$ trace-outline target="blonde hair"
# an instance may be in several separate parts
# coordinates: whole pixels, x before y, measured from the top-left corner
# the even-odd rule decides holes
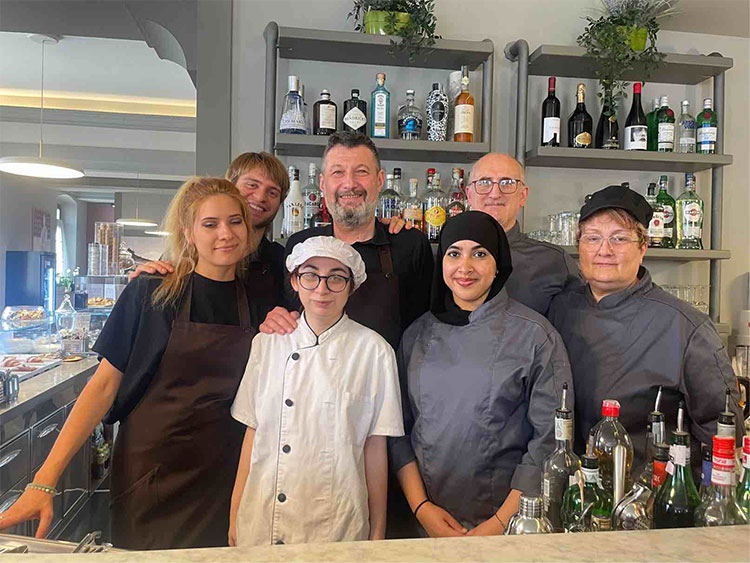
[[[255,168],[262,168],[270,179],[281,189],[281,195],[280,200],[283,202],[290,188],[290,183],[288,173],[283,164],[278,158],[271,154],[266,152],[247,152],[239,155],[231,162],[224,177],[235,185],[241,175]]]
[[[642,247],[648,243],[648,232],[645,226],[639,222],[626,210],[619,208],[607,208],[596,212],[578,224],[576,241],[579,242],[584,227],[590,220],[598,216],[606,214],[610,218],[626,229],[631,231],[635,231],[639,247]]]
[[[164,277],[152,297],[152,302],[155,307],[165,307],[175,304],[184,291],[190,274],[195,270],[198,260],[198,255],[195,245],[189,241],[186,233],[192,231],[196,215],[201,204],[211,196],[226,195],[237,202],[247,231],[248,248],[245,253],[250,254],[256,248],[261,235],[252,227],[247,206],[235,185],[225,179],[209,177],[193,177],[186,181],[180,188],[170,204],[163,223],[162,229],[170,233],[167,239],[167,249],[165,257],[173,262],[174,272]],[[237,273],[241,272],[238,262]]]

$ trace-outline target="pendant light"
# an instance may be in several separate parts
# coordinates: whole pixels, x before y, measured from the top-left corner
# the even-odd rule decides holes
[[[0,171],[18,175],[28,176],[40,178],[65,179],[79,178],[85,176],[82,171],[61,160],[47,158],[43,157],[43,123],[44,101],[44,50],[45,44],[56,44],[58,39],[49,35],[31,34],[28,39],[41,44],[41,88],[39,157],[6,157],[0,158]]]
[[[145,229],[144,234],[162,237],[167,237],[171,234],[170,233],[166,231],[156,230],[146,230]]]
[[[137,174],[136,197],[136,210],[134,218],[120,218],[116,220],[116,224],[131,227],[143,227],[145,228],[154,229],[158,227],[157,223],[153,221],[139,217],[139,174]]]

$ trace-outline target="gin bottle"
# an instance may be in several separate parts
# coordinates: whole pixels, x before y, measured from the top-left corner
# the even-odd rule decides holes
[[[310,163],[308,171],[308,183],[302,190],[303,197],[305,202],[304,209],[304,228],[306,229],[313,226],[313,218],[320,212],[321,202],[321,191],[317,184],[317,168],[315,163]]]
[[[423,120],[423,116],[421,110],[416,106],[415,99],[415,90],[406,90],[406,103],[399,109],[398,116],[398,128],[401,139],[408,140],[419,140],[421,136]]]
[[[380,193],[378,209],[380,218],[400,217],[401,198],[400,194],[395,188],[395,181],[394,174],[386,174],[386,188]]]
[[[652,217],[649,223],[648,230],[648,246],[654,248],[660,248],[662,245],[662,240],[664,236],[664,213],[661,204],[657,201],[656,192],[656,184],[652,182],[648,185],[646,199],[652,208]]]
[[[679,138],[679,153],[695,153],[696,149],[696,125],[695,118],[689,113],[689,101],[684,99],[681,103],[681,114],[679,118],[678,136]]]
[[[659,192],[657,195],[657,202],[661,205],[664,217],[664,229],[662,241],[662,248],[675,248],[676,235],[675,220],[675,201],[668,192],[668,177],[665,175],[661,175],[659,181]]]
[[[446,141],[447,135],[448,109],[448,98],[444,91],[441,83],[432,83],[432,90],[428,96],[425,104],[427,135],[427,140],[439,142]]]
[[[658,136],[657,147],[658,152],[673,152],[674,148],[675,117],[672,109],[668,105],[668,96],[662,96],[660,102],[660,108],[657,114],[657,132]]]
[[[370,135],[374,138],[390,138],[390,93],[385,87],[386,73],[378,73],[376,76],[376,86],[371,95],[371,113],[370,120],[371,124]]]
[[[365,101],[359,98],[359,89],[351,89],[351,98],[344,102],[343,130],[350,131],[367,134],[367,105]]]
[[[572,483],[564,493],[561,511],[561,518],[565,532],[607,531],[611,529],[612,496],[599,483],[599,459],[594,455],[586,454],[581,457],[581,469],[576,472]]]
[[[288,91],[284,99],[279,128],[279,133],[290,134],[308,134],[303,97],[299,95],[299,77],[291,74],[288,78]]]
[[[718,121],[717,116],[713,108],[713,104],[711,98],[704,99],[703,110],[697,117],[696,123],[697,129],[697,152],[704,154],[716,154],[717,129]]]
[[[724,436],[713,436],[713,459],[711,477],[713,493],[709,498],[698,506],[695,512],[694,521],[696,527],[742,525],[749,523],[747,517],[737,502],[734,484],[735,466],[734,437]]]
[[[702,231],[704,204],[702,200],[695,191],[695,176],[691,173],[685,173],[686,191],[677,198],[676,205],[677,239],[677,248],[682,249],[702,249]]]
[[[424,226],[422,202],[418,197],[418,179],[414,178],[409,179],[409,197],[404,201],[403,208],[403,217],[404,221],[411,224],[414,229],[424,232]]]

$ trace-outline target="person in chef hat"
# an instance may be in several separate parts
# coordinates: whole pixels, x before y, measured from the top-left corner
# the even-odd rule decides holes
[[[298,293],[304,310],[296,329],[290,334],[259,334],[254,338],[247,367],[231,410],[232,416],[247,427],[242,449],[231,504],[229,538],[230,545],[246,546],[271,544],[382,539],[386,532],[387,455],[386,436],[403,436],[403,422],[396,359],[393,349],[382,336],[347,317],[345,310],[348,298],[366,279],[364,261],[350,245],[333,237],[319,235],[296,245],[286,261],[292,287]]]

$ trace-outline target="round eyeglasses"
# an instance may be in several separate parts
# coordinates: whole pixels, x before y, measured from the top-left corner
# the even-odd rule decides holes
[[[501,178],[497,180],[493,180],[488,178],[484,178],[470,182],[474,187],[476,193],[482,195],[489,194],[492,190],[494,185],[497,184],[501,193],[510,195],[516,192],[519,185],[524,183],[522,179],[506,178]]]
[[[325,280],[325,284],[328,290],[334,293],[342,292],[347,286],[351,278],[339,275],[324,276],[311,272],[304,272],[297,275],[300,285],[305,289],[311,291],[315,290],[319,285],[321,280]]]

